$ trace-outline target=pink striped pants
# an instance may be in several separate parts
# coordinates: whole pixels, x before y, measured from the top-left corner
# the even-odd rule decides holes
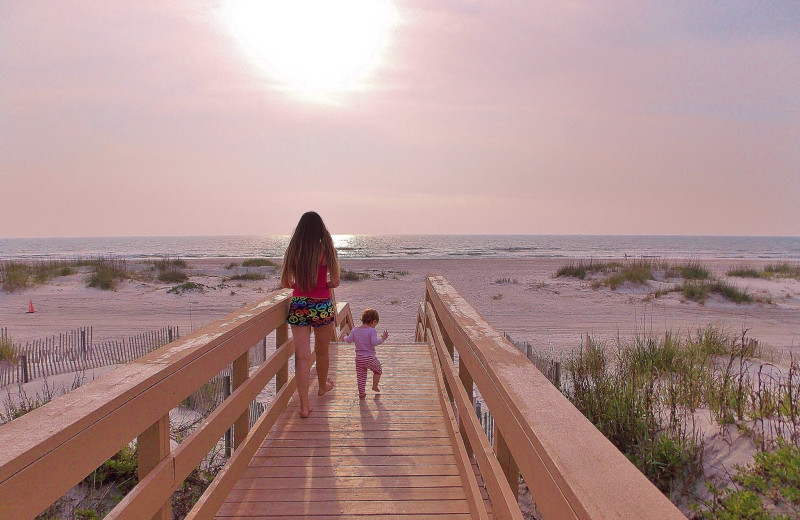
[[[356,356],[355,360],[358,389],[360,395],[365,393],[365,387],[368,369],[373,371],[374,374],[382,375],[382,367],[376,356]]]

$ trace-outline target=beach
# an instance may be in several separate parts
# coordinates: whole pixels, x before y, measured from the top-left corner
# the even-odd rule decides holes
[[[517,342],[528,342],[538,351],[569,352],[580,347],[582,337],[589,333],[599,340],[611,342],[641,332],[661,334],[666,331],[687,333],[710,324],[718,325],[737,337],[746,329],[747,336],[779,351],[797,351],[800,340],[800,281],[791,278],[759,279],[724,276],[728,269],[745,264],[758,267],[766,262],[755,260],[705,260],[701,263],[713,274],[767,302],[737,303],[712,294],[703,304],[687,300],[677,291],[656,298],[652,292],[670,283],[655,281],[642,285],[627,283],[613,290],[605,286],[593,288],[590,278],[554,277],[558,269],[575,261],[562,258],[477,258],[473,259],[342,259],[342,269],[370,277],[356,281],[344,279],[336,292],[337,301],[349,303],[356,323],[365,307],[375,308],[382,317],[378,328],[389,330],[390,341],[412,341],[418,305],[424,296],[426,274],[442,274],[475,309],[497,329],[510,335]],[[203,290],[169,291],[177,285],[150,279],[121,280],[114,291],[86,287],[88,267],[73,275],[54,278],[46,283],[10,293],[0,292],[0,327],[7,327],[9,337],[19,344],[85,326],[92,326],[94,343],[126,337],[170,325],[177,325],[183,336],[279,289],[279,271],[275,268],[225,268],[241,258],[187,259],[186,274]],[[234,275],[254,271],[264,273],[264,280],[229,280]],[[35,313],[27,312],[32,301]]]

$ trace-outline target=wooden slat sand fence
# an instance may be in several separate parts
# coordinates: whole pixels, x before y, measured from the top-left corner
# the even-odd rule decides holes
[[[139,334],[122,340],[117,340],[94,344],[92,337],[93,331],[91,326],[76,329],[16,346],[18,354],[17,359],[13,362],[0,365],[0,386],[23,383],[36,379],[60,374],[96,368],[113,364],[128,363],[157,349],[179,338],[179,330],[177,326],[169,326]]]

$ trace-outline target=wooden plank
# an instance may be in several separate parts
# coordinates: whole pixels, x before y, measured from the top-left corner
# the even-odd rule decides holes
[[[227,502],[220,508],[218,517],[243,516],[248,517],[256,515],[278,517],[282,518],[287,515],[299,515],[328,514],[332,515],[355,514],[365,515],[382,514],[424,514],[433,515],[443,513],[470,513],[465,500],[434,500],[430,501],[378,500],[368,502],[344,500],[322,501],[310,501],[294,502],[247,502],[241,503]]]
[[[250,468],[257,468],[265,466],[285,468],[296,467],[308,467],[312,466],[316,469],[331,467],[355,467],[378,466],[397,466],[404,467],[412,465],[429,465],[448,464],[454,460],[453,454],[447,455],[390,455],[370,456],[366,455],[358,456],[321,456],[307,455],[291,457],[254,457],[250,463]]]
[[[398,500],[465,500],[466,496],[463,489],[459,486],[430,488],[400,488],[391,486],[376,488],[356,488],[344,489],[338,488],[316,489],[280,489],[276,490],[252,489],[247,490],[235,489],[228,495],[228,500],[241,503],[246,502],[263,502],[272,503],[282,501],[331,501],[344,498],[349,501]]]
[[[351,448],[362,449],[403,449],[409,447],[430,447],[436,438],[428,437],[396,438],[391,438],[391,444],[389,445],[386,438],[337,438],[333,439],[327,438],[310,438],[302,439],[302,446],[307,449],[312,450],[317,448],[338,449]],[[271,447],[278,448],[284,448],[296,450],[299,443],[297,439],[267,439],[262,445],[262,449],[266,449]],[[438,439],[448,438],[446,434]]]
[[[433,515],[429,514],[372,514],[366,515],[356,514],[352,515],[348,514],[339,515],[317,514],[306,513],[301,515],[283,515],[279,517],[283,520],[304,520],[308,519],[315,520],[467,520],[471,519],[471,515],[467,513],[441,513]],[[263,520],[274,519],[274,516],[255,515],[246,517],[247,520]],[[220,516],[219,518],[230,518]],[[237,518],[245,518],[243,517],[234,517]]]
[[[280,468],[274,467],[257,467],[247,469],[243,476],[246,478],[269,477],[279,478],[284,477],[305,477],[309,476],[320,477],[345,477],[358,476],[364,471],[362,466],[348,466],[338,467],[334,466],[317,468],[301,467],[284,467]],[[369,468],[370,475],[381,476],[435,476],[460,475],[458,467],[453,461],[453,464],[421,465],[411,466],[373,466]]]
[[[316,448],[305,443],[289,447],[266,447],[262,444],[255,454],[256,457],[297,457],[299,447],[307,452],[307,456],[330,457],[345,457],[374,456],[452,455],[453,451],[452,446],[442,445],[419,444],[408,446],[388,446],[384,444],[370,447],[343,447],[321,446]]]
[[[253,489],[258,490],[313,489],[329,489],[333,488],[342,489],[380,487],[403,488],[434,488],[462,486],[461,476],[390,476],[360,475],[349,477],[293,477],[271,478],[242,478],[235,484],[234,489],[241,490]]]

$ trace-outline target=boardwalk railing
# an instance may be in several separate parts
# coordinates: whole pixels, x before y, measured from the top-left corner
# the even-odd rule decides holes
[[[5,425],[0,428],[0,518],[28,519],[36,516],[132,440],[137,438],[139,483],[105,518],[110,519],[171,519],[170,497],[233,425],[234,454],[207,491],[223,489],[236,472],[235,466],[252,444],[247,441],[271,426],[294,390],[294,379],[288,379],[288,361],[295,351],[285,322],[291,291],[282,290],[270,294],[265,300],[249,306],[122,367]],[[225,367],[233,362],[233,393],[190,435],[174,450],[170,450],[169,411]],[[264,413],[251,431],[248,406],[274,376],[279,391],[269,410]],[[249,375],[248,350],[274,331],[276,335],[276,349],[258,369]],[[339,304],[339,323],[348,323],[346,304]],[[196,508],[212,499],[204,495]],[[189,517],[204,518],[194,510]]]
[[[497,519],[520,518],[516,497],[519,473],[523,476],[544,519],[609,519],[632,518],[643,520],[685,519],[678,509],[561,394],[522,353],[488,323],[440,276],[430,276],[427,280],[425,303],[420,306],[416,331],[417,341],[427,341],[440,362],[450,397],[458,412],[458,425],[468,451],[473,451]],[[490,444],[475,414],[473,398],[473,382],[494,418],[494,443]],[[458,367],[453,362],[457,352]]]

